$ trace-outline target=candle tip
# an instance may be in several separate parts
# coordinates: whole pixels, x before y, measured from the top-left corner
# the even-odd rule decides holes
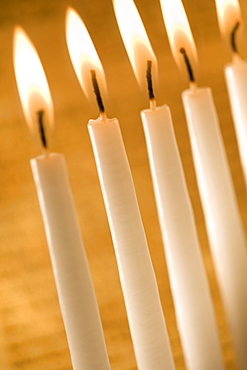
[[[100,91],[96,76],[96,74],[95,70],[91,70],[92,81],[94,89],[94,94],[95,92],[97,103],[101,114],[105,112],[105,108],[104,107],[103,102]]]
[[[190,82],[189,85],[190,90],[192,93],[196,93],[197,89],[197,83],[193,81],[194,82]]]
[[[189,81],[191,82],[195,82],[194,74],[192,69],[191,64],[185,49],[183,48],[181,48],[180,51],[181,54],[183,54],[184,59],[188,73],[189,77]]]
[[[44,127],[43,119],[44,115],[44,111],[43,110],[39,110],[37,113],[38,117],[39,131],[42,144],[42,145],[46,152],[47,147],[47,143]]]
[[[230,35],[230,42],[231,48],[233,52],[233,53],[238,54],[238,50],[236,44],[236,33],[239,28],[240,24],[240,23],[241,22],[237,21]]]
[[[106,112],[104,111],[105,112],[100,112],[100,118],[102,121],[106,121],[107,119]]]

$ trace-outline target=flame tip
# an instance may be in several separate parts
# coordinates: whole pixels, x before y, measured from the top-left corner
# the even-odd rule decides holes
[[[74,14],[77,15],[78,15],[78,13],[75,9],[70,6],[68,6],[66,10],[66,18],[67,18]]]
[[[14,33],[13,31],[14,35],[21,30],[21,27],[18,25],[17,24],[14,28]]]
[[[23,28],[19,25],[16,25],[14,28],[14,33],[19,32],[25,32]]]
[[[17,25],[16,25],[13,32],[13,38],[15,43],[17,39],[21,34],[24,37],[28,38],[27,34],[21,26]]]

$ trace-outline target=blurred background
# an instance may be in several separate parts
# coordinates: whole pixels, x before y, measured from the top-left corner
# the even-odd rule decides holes
[[[72,368],[65,334],[59,308],[43,224],[29,162],[32,157],[40,154],[28,130],[22,111],[15,81],[13,66],[13,30],[17,24],[23,27],[33,42],[39,54],[48,79],[55,108],[55,131],[51,150],[65,154],[83,238],[97,297],[112,369],[127,370],[136,369],[136,365],[112,243],[87,128],[88,119],[98,117],[97,103],[88,103],[80,87],[71,64],[65,40],[65,13],[68,6],[74,7],[82,17],[94,42],[105,71],[108,87],[108,97],[105,103],[108,116],[119,118],[125,144],[131,167],[143,221],[157,278],[162,303],[177,369],[185,369],[182,351],[178,333],[154,199],[143,131],[140,116],[140,110],[148,107],[148,97],[140,91],[134,76],[117,27],[111,0],[42,0],[1,0],[0,23],[0,369],[6,370],[25,369],[67,370]],[[204,261],[214,302],[226,369],[235,369],[234,354],[213,268],[193,166],[187,128],[181,100],[181,92],[187,88],[187,82],[177,69],[170,50],[158,0],[135,0],[158,61],[159,73],[159,88],[156,95],[158,105],[167,104],[171,107],[175,131],[194,211]],[[223,65],[231,60],[230,52],[220,37],[214,0],[183,0],[196,43],[199,59],[199,85],[212,87],[239,206],[244,226],[247,232],[247,198],[223,74]],[[247,33],[240,48],[241,55],[247,59]],[[243,18],[247,23],[247,1],[240,0]]]

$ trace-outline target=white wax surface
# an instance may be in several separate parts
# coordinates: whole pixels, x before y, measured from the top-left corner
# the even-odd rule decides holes
[[[192,370],[223,369],[223,363],[213,306],[201,255],[195,224],[193,212],[187,188],[175,137],[169,107],[163,106],[152,110],[143,110],[141,114],[146,140],[151,171],[162,236],[164,244],[168,270],[174,302],[177,321],[187,368]]]
[[[120,130],[119,124],[116,119],[108,119],[104,121],[99,119],[89,121],[88,127],[95,157],[97,168],[114,245],[127,312],[138,368],[144,370],[174,369],[173,361],[155,277],[149,253],[145,235],[140,215],[131,173]]]
[[[226,83],[228,91],[232,115],[236,133],[239,150],[240,157],[244,174],[246,186],[247,186],[247,63],[241,60],[236,60],[236,61],[227,65],[224,70],[225,74]]]
[[[70,187],[64,156],[60,154],[52,153],[46,156],[44,155],[31,160],[31,164],[46,233],[56,286],[71,356],[73,368],[74,370],[91,369],[110,369],[97,303],[81,236],[72,194]]]
[[[219,285],[231,331],[237,357],[239,369],[247,369],[247,296],[247,260],[246,241],[238,209],[232,181],[225,151],[219,128],[218,120],[210,88],[201,88],[193,92],[189,90],[183,92],[182,97],[188,125],[197,180],[202,203],[209,240]]]

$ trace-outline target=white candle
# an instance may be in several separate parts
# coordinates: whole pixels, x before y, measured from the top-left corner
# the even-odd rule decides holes
[[[103,334],[99,313],[86,255],[81,237],[79,224],[77,218],[75,206],[69,182],[65,160],[62,154],[54,153],[50,153],[31,159],[31,166],[34,178],[47,238],[57,291],[70,351],[73,369],[110,369]]]
[[[229,98],[230,100],[230,105],[236,133],[238,144],[240,157],[242,165],[246,186],[247,186],[247,103],[246,105],[247,97],[247,63],[241,59],[235,56],[232,63],[227,64],[224,69]]]
[[[159,219],[165,250],[166,258],[179,331],[186,364],[189,369],[223,369],[223,363],[213,304],[204,268],[191,204],[173,129],[170,111],[166,105],[153,110],[149,109],[141,112],[142,120],[146,139]]]
[[[175,309],[178,327],[181,339],[186,364],[189,369],[223,369],[223,363],[214,311],[202,259],[196,230],[194,217],[175,137],[169,107],[165,105],[157,108],[153,93],[151,75],[151,60],[156,60],[136,7],[132,1],[124,1],[125,13],[122,8],[121,0],[114,0],[114,7],[121,35],[137,78],[140,83],[141,76],[136,73],[141,69],[145,74],[146,61],[145,57],[149,58],[147,73],[151,109],[142,110],[141,114],[147,146],[161,231],[165,249],[166,259]],[[139,41],[146,48],[146,52],[133,54],[133,50],[138,49]],[[131,30],[134,24],[135,29]]]
[[[229,97],[231,110],[236,133],[239,150],[245,181],[247,187],[247,103],[246,105],[247,97],[247,62],[243,61],[238,53],[236,43],[236,35],[239,33],[238,28],[242,28],[243,22],[242,22],[238,0],[216,0],[216,5],[220,29],[222,34],[231,46],[233,55],[232,62],[227,64],[224,69],[225,78]]]
[[[125,302],[138,366],[141,369],[173,369],[174,367],[161,306],[155,277],[150,257],[136,197],[132,178],[122,138],[118,121],[114,119],[103,120],[100,118],[96,120],[90,120],[88,125],[100,181],[114,245]]]
[[[183,54],[179,53],[183,47],[184,40],[167,29],[171,37],[170,41],[176,53],[181,55],[181,59],[186,61],[191,81],[191,89],[183,92],[182,96],[189,132],[197,180],[203,208],[207,230],[217,277],[226,313],[231,330],[239,368],[246,369],[247,363],[247,353],[246,349],[247,337],[247,262],[246,241],[243,228],[238,209],[233,185],[222,138],[220,132],[218,120],[210,88],[197,88],[193,78],[193,72],[190,68],[189,61],[186,54],[187,50],[183,50]],[[171,15],[170,2],[163,0],[162,5],[164,20]],[[180,0],[173,3],[180,15],[186,16]],[[176,13],[173,14],[181,31],[181,18],[177,20]],[[193,57],[189,49],[188,54]]]
[[[73,369],[110,369],[98,308],[81,235],[70,185],[64,155],[55,153],[46,153],[31,160],[31,165],[43,219],[58,296],[72,361]],[[27,36],[22,29],[17,28],[15,32],[14,49],[14,61],[17,83],[27,121],[32,131],[38,131],[34,128],[39,125],[40,134],[43,147],[47,146],[45,129],[47,123],[52,120],[53,112],[52,102],[46,78],[36,51]]]
[[[175,369],[161,305],[158,289],[138,205],[131,173],[119,125],[117,119],[107,119],[104,110],[95,74],[93,78],[94,87],[101,115],[98,119],[89,121],[88,126],[100,182],[114,246],[127,313],[138,368],[150,370],[157,369]],[[99,77],[102,73],[102,67],[98,68],[100,62],[84,24],[78,15],[74,10],[69,9],[67,16],[67,38],[68,46],[73,65],[83,88],[85,89],[85,83],[82,83],[85,70],[90,77],[90,72],[97,64]],[[89,50],[84,50],[86,43],[93,52],[89,58]]]
[[[197,178],[213,259],[220,289],[227,316],[231,330],[239,368],[246,369],[247,361],[246,345],[247,341],[247,272],[246,241],[238,210],[231,177],[220,131],[211,91],[209,88],[201,88],[194,91],[186,90],[182,95],[190,136],[193,156]]]

